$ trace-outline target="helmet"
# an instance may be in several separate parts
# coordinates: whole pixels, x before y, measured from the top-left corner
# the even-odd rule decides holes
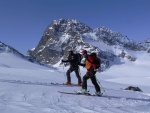
[[[84,50],[83,49],[82,54],[87,54],[87,52],[88,51]]]

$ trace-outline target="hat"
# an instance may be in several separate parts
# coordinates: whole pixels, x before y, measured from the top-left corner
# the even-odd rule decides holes
[[[84,50],[83,49],[82,54],[87,54],[87,52],[88,51]]]
[[[71,49],[66,50],[71,54],[73,54],[73,50]]]

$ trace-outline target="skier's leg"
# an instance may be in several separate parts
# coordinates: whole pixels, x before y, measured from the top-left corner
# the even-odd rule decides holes
[[[89,78],[89,76],[87,74],[83,76],[83,78],[82,89],[86,89],[87,91],[87,81]]]
[[[95,75],[94,74],[91,78],[91,80],[94,86],[95,86],[96,92],[100,92],[100,90],[101,92],[100,87],[97,82]]]
[[[79,69],[78,68],[74,70],[77,78],[78,78],[78,84],[81,84],[82,82],[81,77],[79,73]]]
[[[70,82],[71,84],[71,80],[70,73],[72,72],[72,68],[70,67],[67,71],[66,73],[67,79],[68,84]]]

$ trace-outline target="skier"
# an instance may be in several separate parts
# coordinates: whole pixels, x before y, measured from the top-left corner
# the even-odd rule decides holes
[[[88,55],[86,50],[84,50],[83,49],[82,54],[85,59],[85,64],[82,64],[80,63],[81,66],[86,66],[84,67],[88,70],[87,71],[86,73],[83,77],[82,89],[77,93],[86,93],[84,94],[88,93],[87,88],[87,80],[90,78],[92,82],[95,87],[96,91],[94,95],[101,95],[101,90],[99,85],[98,84],[95,76],[96,72],[96,64],[92,63],[90,63],[94,61],[94,57],[90,55]]]
[[[67,77],[67,82],[64,84],[69,85],[71,85],[71,80],[70,73],[74,71],[76,75],[76,76],[78,79],[78,84],[75,85],[78,86],[82,86],[82,82],[81,77],[79,73],[79,68],[76,54],[74,54],[72,50],[68,50],[69,56],[68,55],[68,60],[62,60],[62,62],[69,62],[70,64],[70,66],[66,73]]]

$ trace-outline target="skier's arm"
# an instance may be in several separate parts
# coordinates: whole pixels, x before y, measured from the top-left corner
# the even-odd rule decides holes
[[[78,64],[78,65],[86,67],[85,66],[85,64],[80,64],[82,63]]]
[[[68,62],[68,60],[62,60],[62,62]]]
[[[74,57],[70,58],[69,56],[68,59],[69,60],[62,60],[62,62],[68,62],[73,63],[71,62],[76,62]]]

